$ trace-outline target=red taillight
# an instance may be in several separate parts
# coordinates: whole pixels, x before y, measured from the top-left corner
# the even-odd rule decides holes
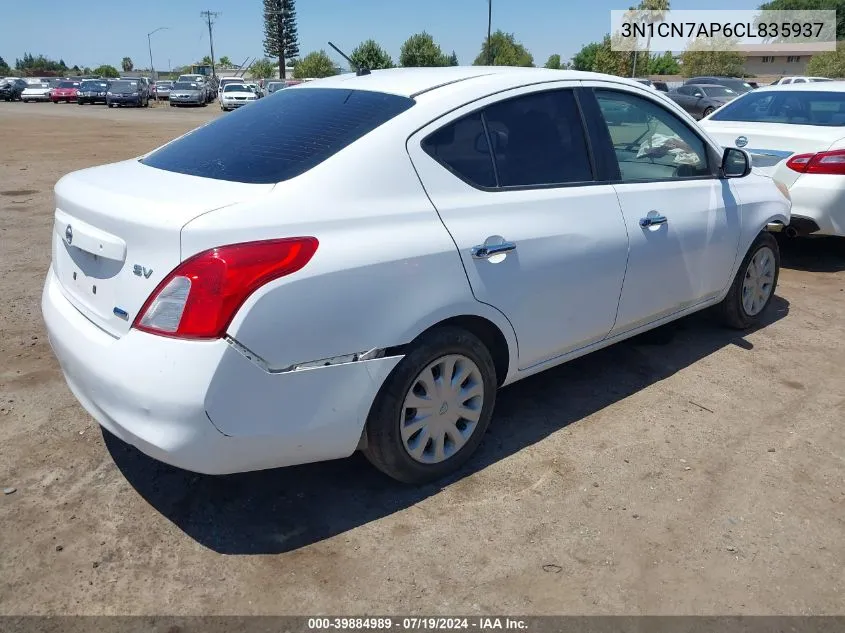
[[[164,279],[146,301],[135,320],[133,327],[154,334],[182,338],[208,339],[222,337],[235,313],[249,296],[261,286],[273,280],[300,270],[310,261],[318,246],[318,239],[311,237],[294,238],[245,243],[223,246],[199,253],[183,262]]]
[[[799,173],[820,174],[845,175],[845,150],[841,149],[811,154],[813,153],[795,155],[787,161],[787,167]]]

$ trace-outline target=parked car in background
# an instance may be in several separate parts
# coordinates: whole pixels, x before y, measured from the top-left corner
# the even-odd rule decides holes
[[[654,81],[653,83],[653,87],[657,90],[663,92],[669,92],[669,89],[667,83],[663,81]]]
[[[721,85],[729,88],[739,95],[750,91],[754,89],[752,85],[743,79],[736,78],[709,76],[692,77],[685,81],[684,85],[696,84],[713,85]]]
[[[145,94],[143,83],[136,79],[121,80],[110,81],[106,97],[106,102],[109,107],[127,106],[146,107],[149,105],[149,96]]]
[[[650,88],[654,88],[654,84],[653,83],[650,79],[646,78],[634,78],[634,82],[635,81]]]
[[[790,77],[784,77],[777,80],[769,85],[787,85],[795,83],[807,83],[828,82],[833,80],[831,79],[822,77],[802,76],[794,76]]]
[[[109,90],[109,82],[105,80],[95,79],[93,80],[89,79],[81,82],[78,92],[77,101],[78,105],[102,103],[107,103],[107,94]]]
[[[256,101],[258,97],[254,91],[247,84],[229,83],[223,87],[219,97],[221,109],[224,111],[229,111]]]
[[[219,80],[218,96],[222,94],[224,90],[227,85],[236,84],[244,85],[246,83],[244,79],[240,77],[224,77]]]
[[[140,95],[146,103],[153,97],[150,78],[143,76],[137,77],[121,77],[120,80],[125,81],[132,81],[137,82]]]
[[[265,91],[267,95],[273,94],[275,92],[286,87],[284,82],[280,81],[268,81],[265,85]]]
[[[219,118],[141,157],[69,174],[56,183],[51,265],[42,296],[42,311],[53,350],[74,396],[105,429],[152,457],[188,470],[219,475],[344,457],[361,448],[375,466],[398,480],[416,484],[438,479],[460,468],[481,444],[492,416],[498,388],[713,305],[732,328],[748,328],[760,323],[776,291],[780,263],[778,245],[766,226],[789,221],[789,199],[769,177],[751,171],[746,151],[720,147],[674,103],[640,84],[619,77],[535,68],[400,68],[324,79],[252,104],[236,115]],[[603,114],[619,103],[641,111],[641,125],[614,125]]]
[[[780,86],[762,87],[731,102],[701,122],[701,126],[725,147],[741,147],[750,153],[754,168],[788,187],[792,200],[792,220],[786,230],[787,235],[828,235],[845,236],[845,82],[828,82],[808,83],[802,82]]]
[[[203,83],[195,81],[180,81],[175,83],[171,89],[169,97],[170,106],[176,106],[193,105],[206,106],[208,102],[206,89]]]
[[[165,99],[169,99],[170,92],[175,82],[168,80],[159,80],[154,84],[155,92],[155,98],[159,100]]]
[[[213,101],[216,95],[216,90],[205,76],[200,74],[188,74],[184,75],[180,75],[176,83],[189,83],[196,84],[203,94],[204,103],[209,103]]]
[[[82,82],[69,80],[59,81],[56,87],[52,88],[50,95],[50,100],[54,103],[66,102],[67,103],[76,102],[78,94],[78,89]]]
[[[23,79],[11,77],[0,80],[0,100],[9,101],[13,101],[20,100],[23,92],[27,88],[27,84]]]
[[[257,98],[261,98],[263,96],[263,92],[261,88],[258,84],[254,83],[246,83],[245,86],[255,94]]]
[[[730,101],[740,96],[729,88],[722,85],[691,84],[681,86],[669,92],[667,96],[678,104],[695,118],[700,119],[710,114]]]
[[[42,81],[35,83],[28,82],[21,95],[21,100],[25,102],[48,101],[50,98],[50,84],[46,81]]]

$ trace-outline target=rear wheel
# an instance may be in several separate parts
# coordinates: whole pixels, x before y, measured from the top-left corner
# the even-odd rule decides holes
[[[713,113],[715,109],[712,107],[707,107],[703,112],[703,117],[706,117]]]
[[[726,297],[719,306],[722,318],[726,325],[738,329],[746,329],[758,324],[762,315],[774,296],[780,271],[780,255],[777,241],[771,233],[764,231],[756,238],[744,259]]]
[[[364,453],[371,463],[393,478],[406,483],[418,484],[436,480],[456,470],[468,460],[481,442],[491,419],[495,402],[497,385],[495,366],[489,351],[479,339],[468,331],[454,327],[443,327],[430,332],[419,339],[385,381],[371,409],[365,428],[367,443]]]

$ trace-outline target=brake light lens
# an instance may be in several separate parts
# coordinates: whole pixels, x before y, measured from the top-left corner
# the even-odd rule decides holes
[[[298,271],[310,261],[318,247],[318,239],[311,237],[294,238],[243,243],[218,247],[198,254],[184,261],[163,280],[147,300],[133,323],[133,328],[157,335],[194,339],[212,339],[222,337],[235,314],[251,294],[266,283]]]
[[[845,149],[840,149],[825,152],[801,154],[791,157],[787,162],[787,167],[799,173],[820,174],[845,175]]]

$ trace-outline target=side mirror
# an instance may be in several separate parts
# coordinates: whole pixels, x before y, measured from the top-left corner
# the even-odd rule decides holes
[[[738,148],[728,147],[723,152],[721,167],[722,176],[725,178],[741,178],[747,176],[751,170],[751,157],[746,151]]]

